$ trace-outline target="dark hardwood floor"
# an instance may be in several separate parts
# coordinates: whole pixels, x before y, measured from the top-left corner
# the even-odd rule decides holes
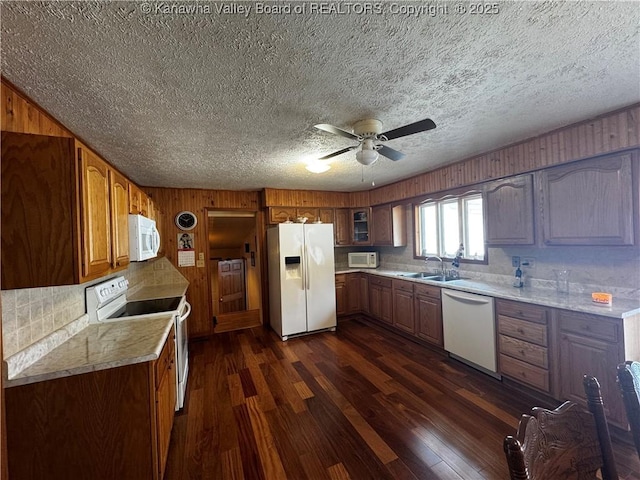
[[[341,322],[336,333],[318,333],[281,342],[273,332],[261,327],[220,334],[209,340],[190,344],[191,367],[186,408],[175,418],[165,480],[200,479],[501,479],[508,478],[502,444],[505,435],[515,432],[520,415],[539,403],[509,388],[498,381],[395,334],[361,321]],[[621,478],[640,480],[640,463],[632,445],[616,442],[614,448]]]

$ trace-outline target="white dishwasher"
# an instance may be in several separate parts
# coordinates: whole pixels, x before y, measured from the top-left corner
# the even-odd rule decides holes
[[[452,357],[458,359],[495,377],[499,377],[497,370],[494,310],[494,299],[491,297],[442,288],[442,304],[444,347]]]

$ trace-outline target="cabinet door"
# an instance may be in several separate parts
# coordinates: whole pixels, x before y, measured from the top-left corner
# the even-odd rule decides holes
[[[548,245],[633,245],[634,239],[632,153],[625,153],[553,168],[541,171],[539,175],[542,193],[541,204],[542,226],[544,243]]]
[[[562,400],[570,400],[586,406],[586,400],[582,382],[584,374],[595,376],[600,381],[606,415],[608,419],[619,426],[626,428],[626,422],[615,379],[615,369],[617,364],[623,361],[619,352],[618,345],[591,338],[569,333],[562,333],[560,339],[560,396]]]
[[[291,220],[295,221],[299,217],[306,217],[309,223],[313,223],[319,219],[319,208],[296,208],[296,217]]]
[[[486,224],[486,244],[491,245],[531,245],[535,243],[534,232],[533,197],[532,175],[523,175],[491,183],[485,186],[484,193],[484,200]]]
[[[391,205],[384,205],[380,206],[372,207],[373,231],[373,241],[374,245],[393,245],[392,226]]]
[[[269,224],[275,224],[282,223],[286,221],[295,221],[296,217],[296,209],[293,207],[269,207]]]
[[[82,231],[83,278],[87,279],[99,277],[109,272],[112,263],[111,242],[111,217],[109,203],[109,168],[106,163],[86,148],[78,147],[81,168],[82,216],[83,224]]]
[[[346,300],[347,308],[347,313],[352,314],[359,312],[361,310],[360,291],[360,273],[352,273],[346,275],[346,289],[347,293]]]
[[[350,237],[350,213],[349,209],[335,209],[335,221],[334,225],[335,229],[335,245],[340,246],[349,245],[351,244]]]
[[[415,313],[416,335],[420,338],[443,348],[443,330],[442,319],[441,300],[436,298],[419,293],[417,293],[415,300]]]
[[[176,395],[176,383],[175,360],[171,358],[169,366],[165,370],[156,392],[157,416],[157,435],[158,457],[158,478],[162,479],[164,475],[164,471],[168,454],[172,427],[175,413]],[[174,341],[170,337],[168,341]]]
[[[395,327],[413,335],[415,333],[414,310],[414,297],[412,289],[403,289],[395,288],[395,283],[394,281],[393,298],[393,323]],[[402,282],[406,284],[411,282]]]
[[[380,319],[387,323],[392,324],[393,322],[393,295],[391,287],[381,287],[380,294]]]
[[[361,273],[359,277],[360,303],[360,307],[362,312],[368,314],[369,312],[369,288],[368,275]]]
[[[381,287],[378,285],[369,284],[369,312],[371,316],[377,319],[382,319],[381,308],[382,297],[381,292]]]
[[[136,215],[141,214],[142,210],[142,204],[141,206],[142,200],[141,191],[134,183],[128,183],[129,201],[129,209],[130,207],[129,213]]]
[[[350,218],[351,240],[354,245],[371,245],[370,229],[371,225],[370,216],[370,208],[364,209],[350,209]]]
[[[338,274],[335,278],[336,304],[336,315],[340,316],[347,314],[347,288],[344,274]]]
[[[319,210],[319,214],[320,220],[322,223],[334,223],[334,209],[330,208],[320,208]]]
[[[129,263],[129,240],[128,221],[129,207],[128,182],[125,177],[113,170],[109,170],[111,198],[110,204],[111,212],[111,226],[113,269],[117,270],[126,267]]]

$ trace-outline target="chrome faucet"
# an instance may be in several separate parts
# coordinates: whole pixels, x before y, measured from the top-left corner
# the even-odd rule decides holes
[[[445,275],[443,260],[441,257],[437,256],[429,256],[425,258],[425,264],[431,259],[438,260],[440,263],[440,271],[435,272],[439,275]]]

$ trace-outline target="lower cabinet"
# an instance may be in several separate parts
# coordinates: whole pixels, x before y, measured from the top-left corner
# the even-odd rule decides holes
[[[369,281],[369,314],[375,318],[389,324],[393,324],[392,293],[392,283],[391,279],[374,276],[370,276]]]
[[[393,280],[392,284],[393,296],[393,326],[410,334],[415,334],[414,301],[414,283],[406,280]]]
[[[583,374],[594,375],[600,382],[606,415],[610,422],[623,428],[627,427],[624,408],[616,381],[616,366],[625,360],[622,324],[622,320],[558,309],[557,313],[560,336],[559,345],[560,354],[559,359],[560,390],[559,395],[561,399],[574,401],[581,404],[586,405],[582,382]],[[632,351],[628,355],[635,355]]]
[[[528,304],[498,299],[495,303],[496,307],[498,338],[498,357],[499,373],[514,380],[549,394],[553,393],[552,389],[549,348],[550,344],[549,312],[547,308]]]
[[[341,316],[346,315],[347,311],[347,295],[346,274],[336,274],[335,277],[336,304],[336,315]]]
[[[347,293],[346,304],[346,314],[355,314],[361,312],[361,298],[360,285],[361,273],[351,273],[346,275],[346,289]]]
[[[5,390],[7,421],[7,453],[10,478],[85,479],[145,479],[162,480],[166,461],[173,420],[176,396],[174,336],[173,330],[158,360],[119,367],[9,388]]]
[[[441,288],[430,285],[415,285],[415,293],[414,308],[416,336],[433,344],[440,347],[444,347],[443,338],[442,309],[441,302]]]

